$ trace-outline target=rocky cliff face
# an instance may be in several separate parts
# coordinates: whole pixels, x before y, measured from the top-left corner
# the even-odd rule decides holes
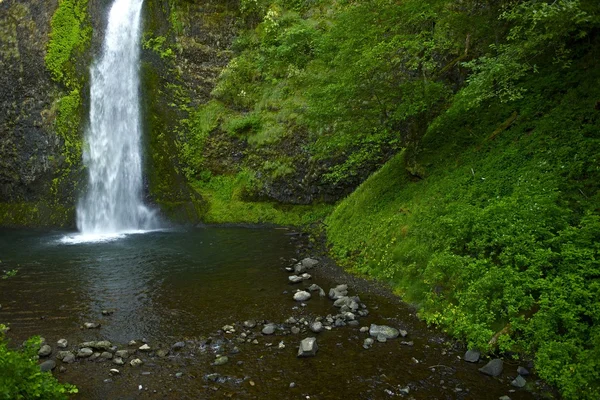
[[[26,2],[11,0],[0,1],[0,79],[0,202],[5,203],[28,202],[37,202],[47,195],[52,176],[60,161],[61,142],[53,128],[55,109],[54,104],[58,91],[46,69],[44,59],[49,38],[50,21],[57,6],[57,0],[33,0]]]

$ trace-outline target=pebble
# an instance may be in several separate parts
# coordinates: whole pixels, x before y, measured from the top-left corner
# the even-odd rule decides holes
[[[139,359],[134,359],[130,361],[130,365],[133,367],[138,367],[142,365],[143,363],[143,361]]]
[[[124,365],[124,363],[123,359],[119,357],[114,357],[116,358],[113,358],[112,362],[114,363],[112,364],[119,365]]]
[[[180,342],[176,342],[172,347],[173,350],[177,350],[181,349],[185,347],[185,343],[181,341]]]
[[[526,383],[527,383],[525,379],[520,375],[518,375],[511,383],[511,385],[518,388],[522,388],[525,387]]]
[[[374,341],[372,338],[366,338],[363,343],[363,348],[368,349],[373,345]]]
[[[41,357],[45,357],[49,356],[52,352],[52,348],[49,345],[45,344],[39,349],[38,354]]]
[[[93,355],[93,350],[90,348],[82,348],[78,351],[77,356],[77,357],[81,358],[85,358],[89,357]]]
[[[67,348],[68,346],[68,341],[65,339],[61,339],[57,341],[57,347],[62,348]]]
[[[176,378],[181,378],[183,375],[183,373],[181,372],[177,372],[175,375]]]
[[[294,300],[302,302],[305,301],[309,300],[311,298],[311,294],[309,292],[305,291],[298,291],[293,295]]]
[[[97,323],[87,322],[83,324],[86,329],[95,329],[100,327],[101,325]]]
[[[316,338],[312,337],[307,337],[301,341],[298,351],[297,357],[306,357],[315,356],[317,351],[318,351],[318,347]]]
[[[478,370],[484,374],[495,377],[498,376],[502,373],[503,369],[503,361],[500,359],[494,359],[490,361],[483,367]]]
[[[141,351],[145,351],[147,352],[151,350],[151,347],[147,344],[145,344],[139,347],[140,352]]]
[[[120,371],[117,369],[110,369],[110,371],[109,371],[111,375],[116,375],[120,374]]]
[[[468,350],[465,354],[463,358],[464,360],[468,362],[475,363],[479,361],[480,356],[480,352],[472,350]]]
[[[56,362],[52,360],[47,360],[40,364],[40,368],[41,372],[48,372],[52,370],[56,367]]]
[[[263,327],[262,332],[264,335],[271,335],[275,332],[276,328],[276,325],[271,323],[266,325]]]
[[[369,334],[374,337],[384,336],[387,339],[393,339],[397,338],[400,334],[399,330],[395,328],[383,325],[372,324],[369,329]]]
[[[223,365],[227,363],[229,360],[230,359],[226,356],[220,356],[215,359],[214,365],[217,366]]]

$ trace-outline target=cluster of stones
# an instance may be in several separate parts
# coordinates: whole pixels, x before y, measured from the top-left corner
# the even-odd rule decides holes
[[[504,364],[502,359],[492,359],[482,367],[478,369],[480,372],[486,375],[494,377],[500,376],[503,372]],[[525,378],[530,373],[525,367],[519,366],[516,371],[518,376],[511,381],[511,385],[518,388],[522,388],[526,386],[527,382]],[[477,350],[468,350],[463,357],[464,361],[472,363],[478,363],[481,355]]]

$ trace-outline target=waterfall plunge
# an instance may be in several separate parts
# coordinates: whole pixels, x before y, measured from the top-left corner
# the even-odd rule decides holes
[[[77,208],[77,225],[82,235],[109,235],[156,228],[158,224],[155,213],[142,203],[142,175],[141,132],[139,96],[140,20],[143,0],[115,0],[110,10],[107,28],[101,58],[91,67],[91,85],[90,126],[86,133],[86,147],[84,151],[84,162],[88,170],[88,184],[87,191],[80,201]]]

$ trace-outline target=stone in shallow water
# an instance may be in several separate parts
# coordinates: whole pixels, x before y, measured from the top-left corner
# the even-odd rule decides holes
[[[217,366],[223,365],[227,363],[229,360],[230,359],[226,356],[220,356],[215,359],[214,365]]]
[[[399,330],[388,326],[372,324],[369,329],[369,334],[374,337],[384,336],[387,339],[393,339],[397,338],[400,334]]]
[[[523,388],[526,384],[527,383],[525,379],[520,375],[518,375],[511,383],[512,386],[519,388]]]
[[[337,300],[345,296],[347,296],[348,292],[348,286],[344,284],[340,285],[338,285],[334,288],[331,288],[329,292],[329,298],[332,300]]]
[[[309,292],[305,291],[299,291],[295,293],[293,297],[295,301],[306,301],[310,299],[311,298],[311,294]]]
[[[300,328],[295,326],[291,328],[291,332],[292,334],[296,334],[300,333]]]
[[[40,364],[40,368],[41,372],[47,372],[53,370],[56,366],[56,365],[55,361],[51,360],[47,360]]]
[[[297,356],[300,357],[306,357],[315,356],[318,349],[317,343],[317,339],[313,337],[309,337],[304,339],[303,339],[300,344]]]
[[[62,359],[63,364],[64,363],[71,364],[71,363],[75,362],[75,355],[74,355],[71,352]]]
[[[60,360],[62,360],[67,356],[73,354],[69,351],[59,351],[57,354],[56,358]]]
[[[130,365],[133,367],[138,367],[142,365],[143,363],[143,361],[139,359],[134,359],[130,361]]]
[[[266,325],[263,327],[262,332],[264,335],[271,335],[275,332],[276,328],[276,325],[271,323]]]
[[[77,354],[77,357],[82,358],[86,358],[92,356],[93,352],[94,351],[90,348],[85,347],[80,349]]]
[[[41,357],[45,357],[49,356],[52,352],[52,348],[49,345],[45,344],[39,349],[38,354]]]
[[[463,358],[465,361],[473,363],[479,362],[478,361],[480,357],[480,352],[472,350],[468,350],[465,354]]]
[[[57,347],[62,348],[67,348],[68,344],[68,341],[65,339],[61,339],[57,341]]]
[[[503,361],[500,359],[491,359],[485,366],[481,368],[479,368],[479,371],[487,375],[495,377],[500,375],[502,373],[503,369]]]

